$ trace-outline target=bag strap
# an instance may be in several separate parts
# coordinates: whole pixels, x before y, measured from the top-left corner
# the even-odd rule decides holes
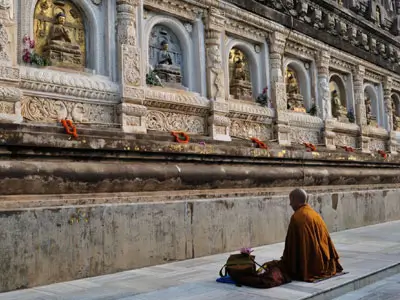
[[[227,264],[225,264],[221,269],[219,273],[219,276],[222,277],[226,277],[227,276],[227,272],[226,268]],[[225,275],[223,275],[223,269],[225,271]]]

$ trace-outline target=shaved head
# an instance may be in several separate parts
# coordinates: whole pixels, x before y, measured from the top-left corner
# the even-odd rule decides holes
[[[298,189],[294,189],[289,195],[290,202],[290,206],[294,209],[292,210],[297,210],[298,208],[306,203],[308,199],[308,196],[306,192],[302,189],[296,188]]]

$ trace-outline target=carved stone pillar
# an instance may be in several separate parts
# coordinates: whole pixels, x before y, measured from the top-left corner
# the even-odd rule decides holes
[[[218,140],[230,141],[231,140],[229,132],[230,120],[226,116],[229,112],[229,107],[226,101],[227,96],[224,85],[225,79],[223,69],[222,56],[223,47],[224,27],[225,19],[223,12],[213,7],[211,7],[208,13],[205,17],[206,33],[206,51],[207,67],[206,71],[207,75],[207,84],[208,98],[213,101],[211,107],[211,115],[209,118],[209,133],[213,139]]]
[[[385,114],[387,117],[387,129],[389,132],[389,136],[388,145],[389,151],[393,154],[397,154],[397,148],[396,133],[393,129],[393,119],[392,100],[391,96],[392,90],[392,86],[393,82],[391,77],[386,77],[383,83],[384,101],[385,110]]]
[[[273,32],[270,37],[270,55],[271,91],[272,103],[276,113],[275,126],[275,134],[280,145],[291,145],[290,136],[289,120],[287,114],[287,106],[286,89],[282,69],[283,68],[282,64],[286,40],[286,36],[278,32]]]
[[[360,128],[359,146],[362,150],[362,152],[368,153],[370,152],[369,148],[369,144],[370,138],[363,135],[367,130],[367,124],[365,103],[364,94],[364,85],[363,87],[364,82],[365,68],[362,66],[357,66],[353,71],[353,79],[354,93],[356,109],[356,121]]]
[[[117,0],[117,41],[119,57],[119,64],[122,102],[118,108],[119,116],[123,131],[133,133],[147,133],[145,120],[147,108],[141,104],[143,104],[145,93],[142,84],[141,52],[137,44],[138,37],[136,28],[137,24],[137,15],[139,0]]]
[[[332,113],[329,84],[329,75],[330,53],[327,51],[320,51],[316,57],[317,68],[318,88],[318,99],[317,103],[318,111],[318,115],[325,121],[324,132],[324,141],[325,145],[328,150],[335,150],[336,146],[335,139],[336,135],[333,131],[332,120]]]
[[[5,122],[20,123],[23,119],[21,115],[21,99],[22,93],[18,86],[20,78],[19,68],[15,67],[17,48],[17,43],[10,43],[10,35],[16,36],[16,27],[14,21],[12,20],[13,12],[13,0],[4,0],[0,2],[0,80],[0,122]]]

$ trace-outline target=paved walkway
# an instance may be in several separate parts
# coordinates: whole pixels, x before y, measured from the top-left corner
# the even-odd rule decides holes
[[[317,283],[294,282],[277,288],[262,290],[217,283],[215,281],[220,268],[226,261],[228,254],[223,254],[151,267],[109,275],[56,284],[13,292],[0,294],[0,300],[70,300],[74,299],[85,300],[89,299],[94,300],[189,300],[223,299],[236,300],[290,300],[305,299],[347,284],[347,292],[353,291],[356,284],[351,282],[359,278],[358,286],[364,286],[372,282],[361,282],[369,279],[361,279],[367,274],[399,264],[400,260],[400,221],[396,221],[332,234],[333,239],[340,256],[343,267],[349,274],[337,277]],[[255,248],[256,261],[262,262],[279,258],[283,250],[283,243]],[[386,296],[385,300],[393,299]],[[342,298],[348,300],[354,298]]]
[[[344,295],[333,300],[400,300],[400,274],[396,275],[392,276],[385,279],[377,282],[358,290]]]

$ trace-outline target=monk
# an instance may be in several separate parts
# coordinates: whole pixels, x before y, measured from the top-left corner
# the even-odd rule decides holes
[[[339,263],[339,257],[331,239],[326,225],[321,216],[307,204],[308,195],[303,189],[295,189],[289,195],[290,201],[290,205],[293,209],[294,213],[291,218],[286,238],[284,251],[282,259],[283,266],[287,274],[294,280],[312,282],[318,279],[330,277],[343,270],[342,266]]]

